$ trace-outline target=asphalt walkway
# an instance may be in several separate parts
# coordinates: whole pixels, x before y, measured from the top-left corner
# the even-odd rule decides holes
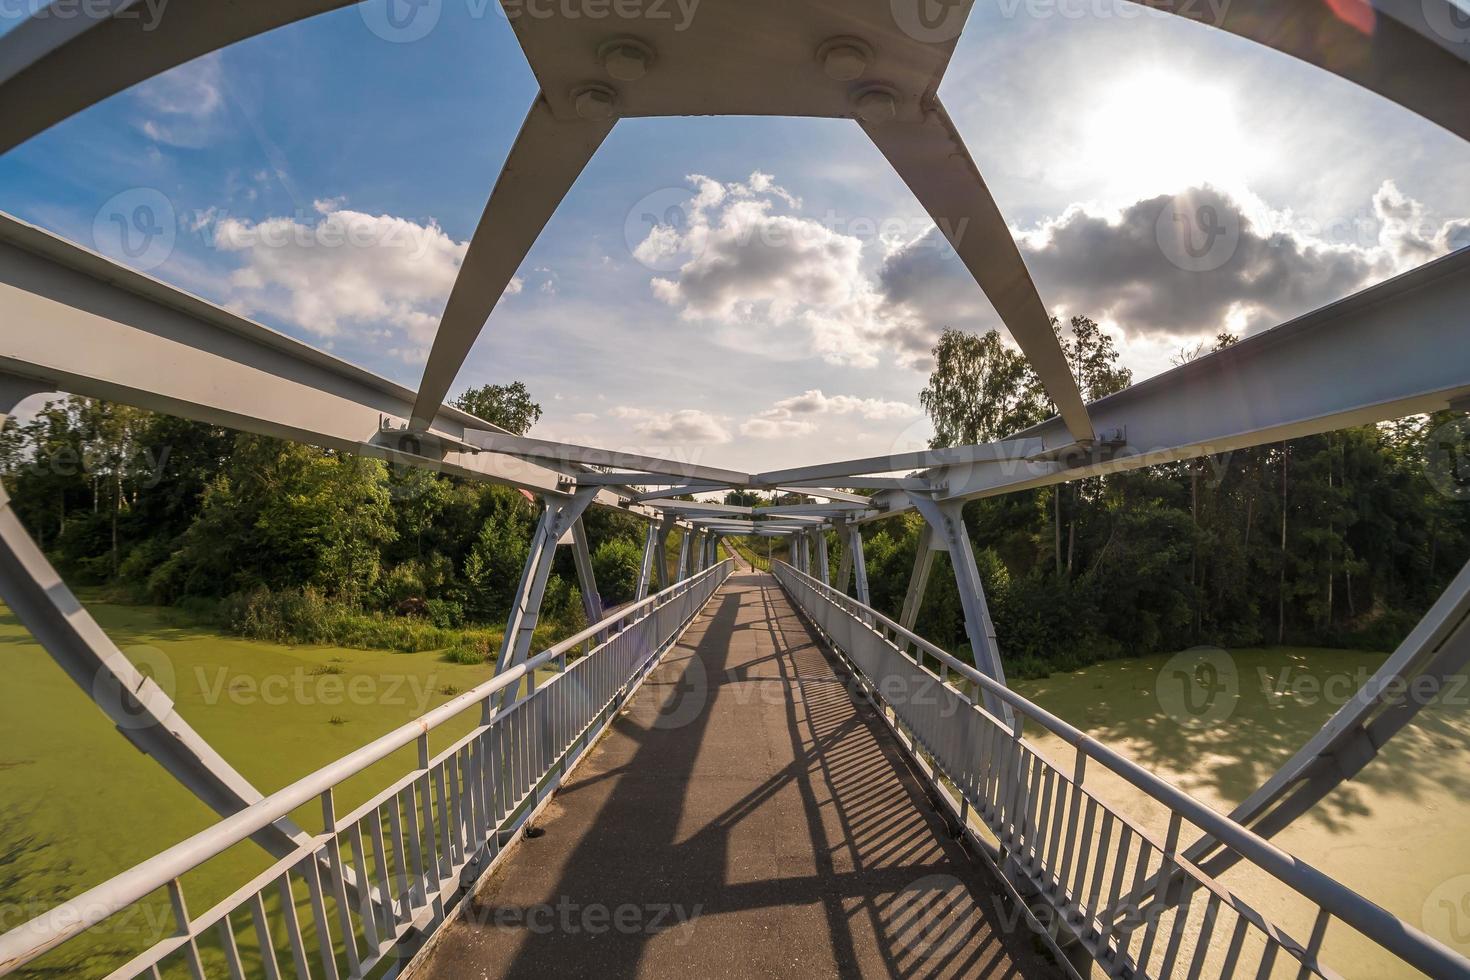
[[[533,977],[659,978],[876,976],[1057,977],[1012,907],[1003,902],[989,872],[950,839],[895,742],[869,705],[852,698],[839,670],[770,575],[746,572],[733,575],[538,819],[541,835],[523,840],[436,940],[413,976],[446,978]]]

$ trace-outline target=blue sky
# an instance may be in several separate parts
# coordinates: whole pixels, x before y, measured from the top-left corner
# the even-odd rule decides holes
[[[470,357],[457,385],[524,379],[547,410],[540,434],[757,469],[913,447],[929,435],[916,407],[927,369],[924,352],[944,325],[979,330],[997,326],[993,313],[904,186],[850,121],[720,118],[621,122],[539,240]],[[1049,306],[1104,321],[1140,377],[1166,369],[1172,355],[1223,327],[1251,333],[1470,241],[1470,188],[1461,180],[1470,152],[1462,141],[1381,98],[1284,56],[1204,27],[1108,0],[1052,4],[979,2],[941,92],[1013,228]],[[537,86],[504,17],[466,0],[445,0],[435,28],[413,43],[388,43],[368,28],[384,0],[374,0],[237,45],[112,98],[0,157],[0,207],[412,386],[460,256]],[[1181,268],[1154,232],[1162,208],[1209,206],[1234,229],[1230,256],[1211,268]],[[139,256],[121,254],[107,218],[142,201],[176,224],[172,249]],[[691,222],[661,254],[640,217],[676,204]],[[362,233],[354,245],[324,247],[322,228]]]

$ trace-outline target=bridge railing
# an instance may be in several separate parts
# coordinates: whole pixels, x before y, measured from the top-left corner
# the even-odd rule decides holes
[[[728,577],[734,564],[727,560],[618,612],[420,717],[66,903],[0,936],[0,977],[166,889],[172,909],[174,932],[110,973],[109,978],[154,977],[180,970],[200,980],[219,975],[280,977],[287,956],[296,977],[361,977],[386,964],[406,937],[431,933],[466,886],[492,865],[499,853],[561,783],[570,767],[615,716],[621,704]],[[203,914],[190,916],[181,877],[314,799],[320,801],[324,829]],[[347,815],[335,812],[334,789],[363,770],[416,743],[419,764]],[[482,723],[432,757],[428,735],[446,722],[478,707]],[[538,680],[536,671],[545,668],[557,671]]]
[[[1338,976],[1320,959],[1326,931],[1334,919],[1430,977],[1470,977],[1470,961],[1412,926],[885,616],[784,562],[774,572],[789,596],[859,675],[863,689],[913,752],[941,797],[1030,909],[1028,916],[1059,947],[1075,941],[1111,976]],[[1182,855],[1188,829],[1209,835],[1294,893],[1315,914],[1307,942],[1296,940]],[[1167,830],[1161,840],[1083,784],[1098,767],[1119,777],[1167,812]],[[1049,760],[1023,734],[1023,720],[1050,733],[1075,751],[1070,772]],[[1010,723],[985,710],[983,693],[1010,707]],[[975,833],[977,820],[989,836]]]

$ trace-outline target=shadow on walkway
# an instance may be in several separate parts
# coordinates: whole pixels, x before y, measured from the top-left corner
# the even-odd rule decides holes
[[[733,575],[553,801],[538,822],[545,834],[523,842],[442,935],[416,977],[563,977],[880,976],[1051,977],[1059,971],[1034,952],[1034,939],[1014,908],[1002,903],[989,874],[952,842],[873,709],[851,698],[834,665],[769,574]]]

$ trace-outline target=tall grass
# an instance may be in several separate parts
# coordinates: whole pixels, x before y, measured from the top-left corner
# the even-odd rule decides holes
[[[502,630],[493,628],[445,628],[419,618],[361,612],[332,601],[310,588],[279,590],[260,588],[223,599],[214,609],[214,619],[227,630],[249,638],[289,644],[320,644],[362,649],[383,649],[412,652],[464,647],[493,650],[498,645]]]

